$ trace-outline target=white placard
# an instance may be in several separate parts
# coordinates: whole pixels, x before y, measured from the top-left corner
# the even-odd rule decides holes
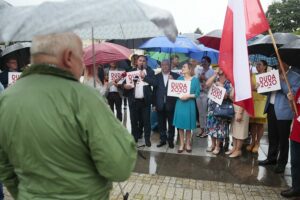
[[[139,77],[139,81],[140,79],[140,71],[133,71],[131,72],[127,72],[126,79],[126,84],[128,84],[134,86],[134,82],[133,81],[134,77],[137,77],[135,76]]]
[[[109,82],[113,82],[118,79],[118,80],[122,79],[122,74],[125,72],[123,71],[109,71]]]
[[[8,85],[14,84],[19,78],[21,74],[21,72],[9,72],[8,75]]]
[[[217,87],[214,83],[210,88],[208,92],[208,98],[220,105],[222,104],[226,91],[226,89],[222,87],[218,86]]]
[[[259,85],[258,89],[257,87],[257,92],[259,93],[263,93],[267,92],[276,91],[281,89],[280,83],[279,74],[278,70],[271,70],[270,72],[259,74],[256,75],[256,81]]]
[[[190,94],[191,81],[177,80],[170,80],[169,79],[168,84],[167,96],[178,97],[180,97],[185,94]]]
[[[181,76],[183,76],[182,70],[178,69],[180,70],[171,70],[171,71],[180,75]]]

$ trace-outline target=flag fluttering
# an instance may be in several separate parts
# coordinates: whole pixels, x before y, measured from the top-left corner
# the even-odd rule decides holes
[[[252,96],[251,83],[250,70],[248,57],[247,40],[268,30],[269,28],[269,24],[263,11],[259,0],[229,0],[223,30],[220,48],[219,64],[221,69],[222,69],[227,77],[231,82],[235,90],[235,103],[245,109],[250,115],[254,116],[254,108]]]

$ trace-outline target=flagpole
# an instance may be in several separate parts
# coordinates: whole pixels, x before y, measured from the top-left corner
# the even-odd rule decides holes
[[[93,60],[92,58],[93,64],[93,77],[94,79],[93,84],[95,89],[96,87],[96,71],[95,56],[95,52],[94,37],[94,29],[92,26],[92,50],[93,58],[92,56]]]
[[[287,78],[285,69],[284,69],[282,60],[277,47],[276,44],[276,42],[271,29],[268,29],[269,34],[271,37],[272,41],[275,51],[276,55],[278,59],[280,68],[281,68],[284,79],[285,83],[286,82],[288,89],[289,93],[292,93],[290,83],[289,83]],[[291,107],[295,109],[294,110],[297,116],[298,114],[296,104],[294,99],[293,98]]]

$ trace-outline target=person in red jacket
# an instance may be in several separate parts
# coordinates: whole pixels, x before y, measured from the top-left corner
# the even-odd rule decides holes
[[[295,116],[293,122],[292,131],[290,136],[291,150],[290,148],[291,154],[291,169],[292,183],[292,187],[288,189],[281,192],[281,196],[289,198],[294,197],[300,197],[300,159],[298,158],[300,154],[300,89],[298,89],[295,98],[293,94],[289,93],[287,95],[289,100],[293,100],[294,97],[295,99],[298,114],[295,114]]]

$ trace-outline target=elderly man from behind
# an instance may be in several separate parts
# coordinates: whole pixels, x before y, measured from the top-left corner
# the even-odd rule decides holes
[[[136,155],[136,150],[133,138],[114,116],[103,99],[95,89],[85,86],[78,81],[83,72],[82,43],[78,36],[72,33],[62,33],[34,37],[32,42],[31,53],[32,66],[27,70],[15,84],[0,95],[0,179],[15,199],[32,199],[47,200],[51,199],[78,200],[109,200],[109,192],[112,187],[112,181],[123,181],[128,178],[135,165]]]

